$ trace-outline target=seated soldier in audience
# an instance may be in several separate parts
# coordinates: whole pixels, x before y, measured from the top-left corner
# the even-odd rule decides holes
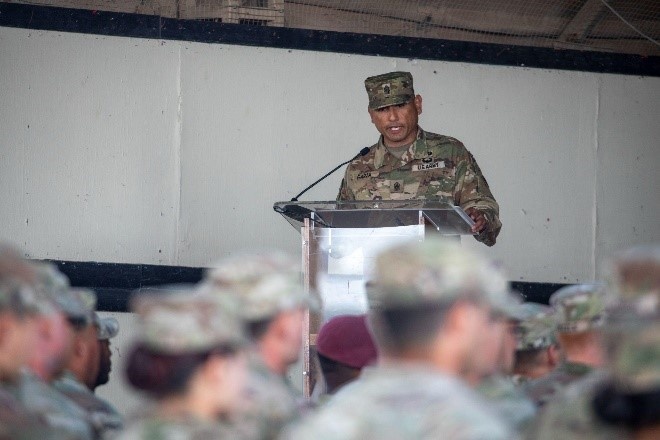
[[[21,370],[28,360],[37,338],[37,320],[36,316],[39,312],[38,299],[33,288],[27,284],[31,269],[27,262],[23,261],[13,249],[0,244],[0,439],[37,438],[47,438],[48,431],[45,421],[28,411],[16,397]]]
[[[488,331],[484,334],[485,344],[485,351],[491,360],[492,370],[488,372],[486,376],[480,380],[476,388],[491,404],[493,409],[521,433],[536,414],[536,406],[526,395],[522,390],[516,387],[511,376],[513,366],[516,343],[515,328],[519,321],[521,310],[521,298],[518,293],[510,293],[502,303],[493,307]]]
[[[553,308],[539,303],[528,302],[521,305],[520,310],[520,320],[515,327],[516,341],[516,351],[512,377],[515,383],[519,385],[544,376],[548,374],[559,364],[560,352],[556,339],[556,324]]]
[[[367,290],[369,308],[368,318],[379,355],[378,367],[364,371],[360,378],[341,390],[315,414],[284,435],[282,439],[415,439],[430,438],[473,439],[515,439],[517,435],[489,407],[488,403],[468,385],[468,378],[482,375],[493,368],[484,352],[491,310],[494,305],[500,303],[507,290],[507,283],[502,275],[487,261],[452,242],[436,238],[392,247],[376,258],[373,287]]]
[[[546,440],[559,438],[568,440],[589,439],[610,440],[633,439],[660,439],[660,245],[644,245],[627,250],[617,256],[611,269],[608,290],[610,298],[606,324],[603,329],[604,344],[606,356],[605,368],[597,370],[570,385],[549,402],[529,432],[528,438]]]
[[[98,387],[104,385],[109,381],[112,364],[111,339],[115,337],[119,331],[119,323],[114,317],[101,317],[96,313],[96,319],[98,331],[99,359],[99,370],[94,382],[86,385],[93,391]]]
[[[561,288],[550,297],[550,304],[555,310],[555,315],[557,323],[557,334],[562,353],[562,360],[559,366],[545,376],[530,382],[524,388],[530,397],[538,406],[542,406],[553,397],[556,392],[570,383],[583,377],[596,368],[603,367],[604,355],[602,345],[602,327],[604,323],[605,290],[603,285],[595,284],[584,284]]]
[[[53,381],[59,378],[72,355],[73,345],[73,323],[83,322],[87,317],[88,311],[86,307],[70,290],[68,279],[53,266],[49,264],[35,264],[36,276],[35,289],[50,299],[42,303],[43,309],[38,318],[38,337],[32,355],[28,361],[28,371],[23,376],[18,392],[21,402],[32,412],[44,417],[50,426],[68,432],[73,438],[84,439],[93,439],[95,435],[91,420],[87,412],[51,385]]]
[[[245,321],[252,344],[249,356],[249,373],[245,395],[246,405],[235,418],[234,424],[238,438],[271,439],[276,437],[284,426],[299,417],[302,406],[302,398],[285,377],[288,368],[298,360],[302,349],[303,324],[308,306],[314,305],[310,296],[304,291],[299,267],[291,258],[279,253],[268,253],[264,255],[249,254],[239,255],[222,260],[207,276],[206,287],[220,297],[237,302],[241,315]]]
[[[127,440],[176,439],[208,439],[235,438],[227,433],[221,423],[238,404],[245,381],[246,367],[243,351],[245,336],[242,325],[235,313],[215,298],[196,291],[183,290],[156,294],[138,295],[132,300],[132,311],[137,314],[139,322],[137,341],[128,358],[126,368],[126,377],[132,386],[148,395],[153,401],[153,405],[133,418],[118,438]]]
[[[77,321],[71,321],[73,328],[73,349],[62,376],[53,382],[53,386],[59,391],[68,397],[86,411],[94,429],[96,438],[101,438],[120,429],[123,423],[122,417],[118,413],[108,402],[95,395],[88,386],[97,380],[99,365],[99,351],[97,319],[95,311],[96,301],[96,295],[89,289],[72,289],[71,292],[86,309],[85,319]]]
[[[322,326],[317,337],[316,350],[326,388],[326,395],[332,395],[343,386],[357,378],[364,367],[375,364],[377,359],[377,351],[367,326],[365,315],[353,316],[337,316],[331,319]],[[324,400],[323,396],[319,396]]]

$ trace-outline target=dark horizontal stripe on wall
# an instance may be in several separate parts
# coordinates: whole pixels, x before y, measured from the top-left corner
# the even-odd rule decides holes
[[[101,262],[80,262],[48,260],[53,263],[67,276],[74,287],[85,287],[93,289],[98,295],[98,311],[124,312],[128,310],[128,302],[132,293],[141,288],[172,284],[191,284],[199,282],[202,278],[205,268],[138,264],[105,263]],[[535,282],[518,282],[512,282],[512,288],[522,293],[527,301],[543,303],[547,304],[549,296],[554,292],[567,284],[562,284]]]
[[[660,76],[660,57],[648,57],[636,55],[518,46],[431,39],[284,28],[277,27],[255,26],[164,18],[156,16],[5,3],[0,3],[0,26],[115,36],[228,44],[382,56],[537,68],[571,70],[649,76]]]

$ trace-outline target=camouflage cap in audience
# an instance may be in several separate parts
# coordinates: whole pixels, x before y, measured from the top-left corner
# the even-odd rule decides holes
[[[451,303],[459,299],[470,299],[485,303],[495,307],[500,307],[508,290],[508,283],[500,270],[483,257],[464,248],[452,241],[439,238],[431,238],[421,242],[413,242],[393,247],[380,254],[376,259],[373,286],[367,290],[369,306],[373,309],[411,307],[432,303]]]
[[[0,311],[6,310],[19,316],[35,314],[41,310],[37,293],[32,286],[14,279],[8,278],[0,278]]]
[[[552,294],[549,301],[551,306],[555,309],[555,313],[557,325],[557,331],[561,333],[578,333],[600,328],[603,326],[605,319],[605,313],[606,293],[605,286],[600,284],[579,284],[565,287]]]
[[[299,266],[290,258],[284,254],[276,252],[272,252],[264,254],[245,254],[227,258],[219,262],[214,269],[210,270],[207,275],[206,284],[216,290],[218,295],[231,295],[236,298],[241,315],[248,321],[256,321],[266,319],[274,316],[280,312],[301,307],[308,307],[313,310],[320,309],[320,303],[313,293],[309,294],[304,290]]]
[[[618,300],[608,310],[608,325],[605,334],[605,340],[609,361],[609,368],[617,386],[627,392],[640,392],[660,389],[660,246],[656,244],[635,247],[623,252],[614,260],[612,281],[610,287]]]
[[[413,76],[408,72],[397,71],[370,77],[365,80],[365,86],[369,99],[369,109],[377,109],[393,105],[403,104],[408,102],[415,97],[413,86]]]
[[[95,312],[94,317],[94,322],[98,329],[98,334],[97,338],[100,340],[106,340],[110,339],[114,337],[118,334],[119,328],[119,324],[117,320],[113,317],[102,317]]]
[[[533,350],[546,348],[556,343],[556,324],[553,308],[542,304],[530,302],[527,302],[519,305],[519,315],[521,319],[516,325],[515,331],[517,343],[516,350]]]
[[[62,310],[70,319],[78,320],[83,324],[87,326],[93,324],[95,319],[95,311],[97,299],[96,294],[91,289],[83,288],[70,288],[64,296],[58,300],[58,304],[62,303],[67,305]]]
[[[509,291],[502,295],[496,295],[493,299],[492,312],[497,315],[503,318],[514,321],[520,321],[522,318],[520,311],[520,307],[523,302],[523,297],[519,292],[513,291]]]
[[[140,326],[138,340],[156,352],[170,354],[201,352],[222,346],[239,346],[244,344],[245,338],[242,322],[224,303],[216,297],[197,290],[189,291],[173,291],[157,294],[136,294],[131,301],[131,310],[138,315]]]

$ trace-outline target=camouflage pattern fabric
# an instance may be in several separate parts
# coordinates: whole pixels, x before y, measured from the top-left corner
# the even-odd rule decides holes
[[[370,77],[365,80],[365,86],[369,100],[369,108],[374,109],[406,103],[414,98],[415,94],[413,86],[413,76],[408,72],[392,72]]]
[[[562,288],[552,294],[549,300],[550,305],[554,307],[557,324],[557,331],[561,333],[578,333],[601,328],[605,321],[606,290],[604,285],[598,284],[581,284]]]
[[[514,439],[519,438],[488,406],[481,396],[457,379],[423,366],[399,365],[389,365],[365,369],[359,379],[343,388],[319,411],[285,434],[281,439],[302,440],[352,440],[373,439],[388,440],[431,439],[447,438],[455,440],[470,439]]]
[[[300,264],[284,253],[278,252],[266,252],[262,254],[242,254],[231,256],[220,261],[207,273],[204,288],[220,297],[233,298],[238,304],[238,311],[243,318],[248,321],[257,321],[270,318],[285,310],[292,310],[299,307],[309,308],[313,310],[320,310],[320,302],[314,292],[308,293],[304,290]]]
[[[502,271],[480,255],[463,247],[458,243],[445,239],[434,237],[420,242],[412,242],[392,247],[378,255],[375,262],[374,276],[371,288],[367,289],[367,299],[371,309],[391,309],[435,303],[450,304],[455,301],[468,296],[488,304],[495,309],[503,308],[502,304],[508,301],[508,282]]]
[[[232,415],[229,425],[237,438],[246,439],[275,439],[285,426],[298,419],[301,414],[301,399],[285,378],[274,373],[266,366],[256,353],[250,353],[248,367],[248,375],[241,408],[236,414]]]
[[[109,403],[98,397],[93,393],[84,385],[78,381],[74,375],[66,370],[62,377],[53,383],[53,386],[87,412],[88,418],[92,422],[97,438],[102,438],[108,434],[120,430],[123,425],[123,418]]]
[[[496,411],[502,420],[506,420],[519,432],[523,432],[526,426],[532,421],[536,414],[537,408],[535,404],[530,400],[520,388],[515,385],[511,378],[506,377],[502,375],[493,375],[483,380],[475,389],[482,394],[490,403],[490,407]]]
[[[555,396],[558,392],[569,384],[578,380],[594,370],[593,367],[580,363],[564,361],[548,375],[528,382],[524,387],[524,389],[529,398],[538,406],[543,406]]]
[[[549,347],[557,343],[555,334],[556,330],[556,325],[553,308],[537,303],[528,302],[520,305],[520,311],[521,320],[515,325],[516,343],[516,350],[535,350]]]
[[[17,391],[14,386],[7,384],[0,384],[0,440],[31,440],[38,439],[61,440],[74,439],[75,437],[65,432],[56,430],[49,427],[45,420],[36,415],[29,412],[26,409],[18,400],[15,395]]]
[[[533,440],[553,440],[557,439],[568,440],[626,440],[632,438],[626,430],[605,424],[598,419],[592,408],[592,400],[596,389],[603,384],[606,379],[605,374],[601,371],[596,370],[571,384],[557,394],[554,399],[545,406],[528,430],[526,438]]]
[[[117,436],[112,440],[206,440],[215,439],[240,440],[240,437],[236,437],[231,431],[225,429],[223,425],[219,422],[210,422],[197,419],[190,416],[179,417],[172,419],[166,419],[156,416],[151,410],[139,415],[129,421],[126,428]]]
[[[201,291],[183,291],[156,294],[138,294],[131,300],[131,310],[139,316],[139,340],[157,353],[189,353],[211,349],[222,344],[240,346],[246,343],[243,324],[230,308],[216,297]]]
[[[28,411],[44,418],[49,426],[67,432],[74,438],[82,440],[94,439],[94,430],[86,412],[70,399],[43,381],[31,372],[24,372],[18,390],[18,398]]]
[[[337,201],[368,200],[403,200],[414,199],[445,200],[464,209],[475,208],[483,212],[488,222],[486,228],[475,238],[492,247],[501,228],[499,217],[499,208],[475,159],[460,141],[453,138],[424,131],[420,129],[416,140],[400,159],[388,152],[381,138],[378,143],[372,146],[369,153],[352,161],[348,166],[337,197]]]

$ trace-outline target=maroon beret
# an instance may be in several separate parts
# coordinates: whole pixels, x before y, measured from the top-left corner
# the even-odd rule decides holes
[[[367,328],[365,315],[351,316],[346,315],[334,317],[324,324],[320,330],[317,339],[317,352],[325,357],[353,368],[360,368],[375,363],[377,356],[377,351],[371,336]]]

